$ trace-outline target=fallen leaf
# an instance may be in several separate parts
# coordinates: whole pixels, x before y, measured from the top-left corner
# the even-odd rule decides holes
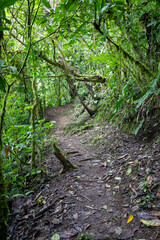
[[[115,186],[114,189],[119,189],[119,186]]]
[[[121,177],[115,177],[116,180],[121,180]]]
[[[131,168],[130,168],[126,171],[127,175],[131,174],[132,170]]]
[[[121,239],[131,239],[133,236],[134,238],[135,232],[139,230],[140,225],[137,226],[131,230],[126,231],[128,232],[123,232],[125,233],[121,235]],[[140,240],[148,240],[146,239],[137,239]]]
[[[58,234],[54,234],[51,238],[51,240],[60,240],[60,235]]]
[[[95,210],[99,210],[99,209],[91,206],[85,205],[85,207]]]
[[[127,213],[125,213],[124,216],[124,218],[127,218]]]
[[[75,213],[73,216],[73,218],[77,220],[78,218],[78,213]]]
[[[147,184],[151,184],[153,180],[152,176],[148,176],[147,180]]]
[[[32,200],[30,199],[28,199],[26,203],[26,205],[31,205],[32,204]]]
[[[105,187],[108,188],[112,187],[110,185],[106,183]]]
[[[68,191],[68,193],[71,193],[69,194],[74,195],[74,191]]]
[[[105,162],[101,164],[102,166],[107,167],[107,162]]]
[[[157,217],[156,219],[150,220],[148,220],[140,219],[142,223],[148,226],[160,226],[160,221]]]
[[[152,211],[152,216],[160,216],[160,211]]]
[[[87,230],[91,225],[92,224],[87,224],[89,225],[86,225],[84,229]]]
[[[127,223],[130,223],[133,219],[133,215],[130,215],[127,221]]]
[[[122,231],[123,231],[121,227],[117,227],[116,226],[115,231],[117,235],[121,235]]]
[[[137,214],[141,219],[148,220],[156,219],[157,218],[149,213],[145,212],[137,212]]]
[[[132,207],[132,211],[137,211],[139,208],[139,206],[137,205]]]
[[[160,198],[160,193],[158,192],[157,191],[156,197]]]
[[[100,208],[107,210],[108,206],[107,208],[107,205],[105,205]]]
[[[77,233],[73,235],[68,237],[67,240],[73,240],[77,238],[78,234],[79,233]]]
[[[117,158],[119,160],[126,157],[127,156],[129,155],[127,154],[125,154]]]

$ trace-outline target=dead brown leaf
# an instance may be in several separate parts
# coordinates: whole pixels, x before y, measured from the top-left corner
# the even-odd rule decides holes
[[[75,213],[73,216],[73,218],[77,220],[78,218],[78,213]]]
[[[124,154],[124,155],[118,157],[117,159],[119,160],[124,158],[128,156],[128,154]]]
[[[77,238],[78,234],[79,233],[77,233],[73,235],[68,237],[67,240],[73,240]]]
[[[87,224],[89,225],[86,225],[84,229],[87,230],[91,225],[92,224]]]
[[[152,176],[148,176],[147,180],[147,184],[151,184],[153,180]]]
[[[160,216],[160,211],[152,211],[152,216]]]

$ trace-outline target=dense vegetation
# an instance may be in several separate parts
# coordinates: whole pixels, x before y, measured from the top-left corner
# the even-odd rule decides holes
[[[34,0],[21,1],[17,0],[1,0],[0,5],[0,110],[0,238],[5,240],[6,236],[8,209],[6,198],[17,196],[19,187],[25,188],[24,178],[25,174],[32,175],[42,173],[41,158],[44,146],[44,142],[48,129],[54,127],[54,123],[45,123],[44,112],[46,107],[64,105],[77,97],[90,116],[96,115],[98,119],[103,118],[111,120],[119,127],[123,127],[137,134],[141,128],[147,130],[152,125],[154,131],[159,128],[160,90],[160,15],[160,2],[156,0],[149,1],[145,0],[106,0],[86,0],[64,0],[60,1]],[[6,191],[6,185],[4,177],[10,189],[10,196]],[[30,167],[28,161],[31,157]]]

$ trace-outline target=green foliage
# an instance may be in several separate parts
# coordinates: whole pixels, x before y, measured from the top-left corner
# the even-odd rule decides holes
[[[12,5],[14,5],[14,3],[18,0],[6,0],[8,1],[4,0],[1,0],[0,5],[0,9],[3,9]]]
[[[19,192],[19,188],[23,189],[24,190],[27,184],[26,183],[26,177],[33,176],[33,175],[41,173],[41,170],[30,171],[30,167],[28,163],[30,161],[31,153],[32,132],[32,128],[31,125],[26,124],[24,125],[15,125],[7,129],[3,139],[4,141],[5,147],[2,152],[3,153],[3,157],[7,159],[5,160],[4,165],[4,172],[5,178],[8,182],[11,195],[18,194]],[[36,123],[36,131],[35,133],[36,141],[37,161],[38,159],[37,165],[38,163],[40,168],[41,167],[41,163],[39,161],[43,153],[44,147],[44,142],[46,138],[47,134],[50,129],[54,127],[54,122],[46,123],[44,123],[42,127],[41,124],[44,120],[42,120]],[[23,175],[23,170],[24,172],[25,170],[25,175]],[[19,172],[22,171],[22,173]]]
[[[8,86],[12,86],[8,97],[3,116],[5,120],[1,130],[3,144],[4,170],[9,186],[13,186],[13,193],[18,194],[18,187],[25,188],[23,171],[27,174],[30,169],[28,165],[32,148],[33,133],[31,123],[31,112],[35,103],[35,125],[36,157],[39,167],[44,147],[44,141],[49,128],[54,127],[54,123],[43,123],[45,107],[59,106],[72,101],[74,87],[85,103],[92,108],[100,107],[96,118],[112,120],[116,126],[128,128],[136,134],[144,127],[148,116],[152,115],[152,110],[159,108],[159,95],[160,91],[159,80],[160,72],[159,55],[159,29],[160,25],[159,14],[159,1],[131,1],[117,1],[89,0],[85,1],[77,0],[62,0],[57,4],[55,0],[52,7],[47,0],[38,1],[30,1],[30,8],[27,1],[1,0],[0,4],[1,12],[0,32],[2,44],[0,50],[1,59],[0,64],[1,71],[0,80],[0,105],[2,114],[3,98]],[[66,127],[65,133],[69,132],[74,133],[94,126],[81,119],[75,123]],[[105,79],[105,83],[89,83],[93,91],[91,96],[84,83],[86,79],[85,75],[93,75]],[[45,56],[48,61],[40,58],[40,53]],[[34,90],[32,86],[33,80],[37,81]],[[79,75],[82,81],[76,80]],[[7,31],[4,35],[2,31]]]
[[[0,76],[0,91],[5,92],[6,84],[6,83],[5,79]]]

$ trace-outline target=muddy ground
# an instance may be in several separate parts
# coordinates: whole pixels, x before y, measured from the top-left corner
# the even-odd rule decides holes
[[[69,133],[64,136],[63,129],[77,117],[71,104],[69,104],[55,108],[48,108],[46,111],[46,117],[47,121],[56,121],[56,128],[50,132],[48,139],[56,139],[58,145],[67,157],[77,168],[64,174],[60,174],[62,167],[54,155],[52,144],[46,144],[43,159],[43,166],[49,176],[53,177],[44,181],[34,193],[29,195],[25,198],[19,198],[15,199],[12,207],[12,214],[10,219],[9,234],[9,239],[18,240],[30,239],[43,240],[52,240],[64,239],[73,240],[83,233],[93,234],[94,238],[99,239],[104,239],[108,237],[112,239],[141,240],[156,240],[160,239],[160,191],[159,187],[160,165],[160,142],[155,140],[151,142],[146,141],[143,137],[139,138],[124,132],[116,129],[106,122],[97,123],[92,120],[91,124],[86,123],[86,128],[73,134]],[[54,177],[55,173],[58,177]]]

